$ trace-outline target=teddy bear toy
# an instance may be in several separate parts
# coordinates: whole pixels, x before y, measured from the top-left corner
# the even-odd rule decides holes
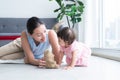
[[[57,32],[63,28],[63,21],[56,23],[53,27],[52,29],[56,32]]]
[[[54,61],[54,56],[52,52],[48,50],[47,49],[44,53],[44,58],[46,62],[45,68],[50,69],[54,69],[58,68],[58,66],[55,60]]]

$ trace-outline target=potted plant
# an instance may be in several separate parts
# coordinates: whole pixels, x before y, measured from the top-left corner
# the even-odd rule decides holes
[[[55,9],[54,12],[58,12],[58,14],[57,18],[59,22],[62,18],[63,19],[64,16],[66,16],[67,21],[68,25],[70,28],[74,28],[76,23],[80,22],[81,20],[81,16],[83,13],[84,9],[84,5],[82,1],[78,0],[55,0],[59,6],[59,8]],[[71,21],[72,25],[71,27],[70,23]],[[50,0],[48,1],[52,1],[54,0]]]

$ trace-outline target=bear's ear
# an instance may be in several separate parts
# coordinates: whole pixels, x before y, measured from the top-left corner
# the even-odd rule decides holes
[[[44,56],[49,54],[51,52],[49,50],[45,50],[44,52]]]
[[[54,32],[58,32],[60,29],[61,26],[62,28],[63,24],[64,21],[59,21],[61,22],[57,22],[52,28],[54,30],[56,31]]]
[[[44,53],[49,53],[50,51],[49,50],[45,50]]]

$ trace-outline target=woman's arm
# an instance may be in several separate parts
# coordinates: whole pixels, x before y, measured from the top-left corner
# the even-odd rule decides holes
[[[61,65],[63,58],[64,54],[61,50],[60,52],[60,65]]]
[[[30,48],[30,46],[28,42],[27,36],[25,31],[23,31],[21,35],[21,39],[22,47],[25,53],[25,63],[27,63],[35,65],[39,65],[39,61],[36,59],[35,59],[33,54]]]
[[[60,56],[59,58],[60,54],[59,56],[60,51],[60,47],[58,42],[58,38],[56,32],[53,30],[49,30],[48,35],[50,43],[52,47],[52,52],[54,53],[56,62],[58,63],[56,64],[60,64]]]

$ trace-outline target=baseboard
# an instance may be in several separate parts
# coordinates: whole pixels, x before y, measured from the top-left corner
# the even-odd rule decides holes
[[[119,61],[120,61],[120,51],[110,50],[106,49],[108,50],[104,49],[92,49],[92,55],[101,57],[114,60]]]

